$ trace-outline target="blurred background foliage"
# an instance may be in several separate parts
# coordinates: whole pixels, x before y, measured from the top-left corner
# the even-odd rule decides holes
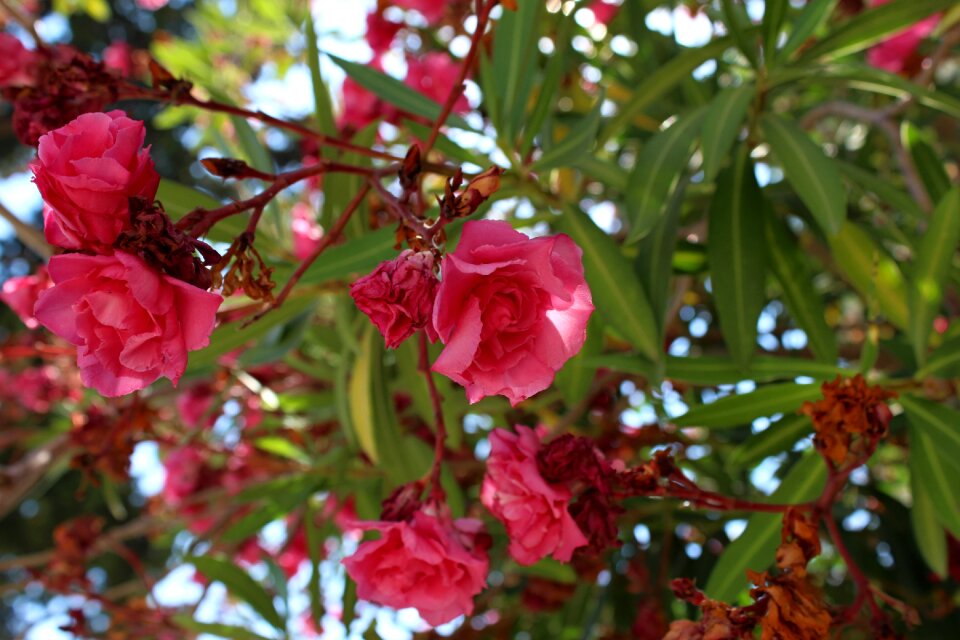
[[[908,638],[951,638],[960,620],[960,435],[957,406],[960,200],[958,192],[960,85],[956,6],[945,0],[896,0],[877,9],[855,0],[588,3],[520,0],[517,13],[498,12],[467,91],[472,106],[441,135],[435,157],[476,172],[494,163],[508,169],[487,212],[531,233],[566,232],[580,244],[598,312],[585,350],[564,369],[553,388],[514,409],[499,397],[468,406],[459,387],[441,380],[451,434],[448,490],[455,513],[475,512],[487,431],[494,426],[542,423],[594,436],[608,455],[636,464],[662,445],[679,447],[684,469],[704,487],[729,495],[791,503],[817,496],[823,465],[811,454],[809,421],[795,410],[819,396],[819,382],[859,372],[901,394],[889,436],[833,508],[851,552],[873,583],[920,612]],[[285,307],[245,330],[225,323],[210,348],[193,356],[180,393],[213,398],[202,413],[214,427],[190,426],[169,385],[158,384],[142,397],[150,424],[130,435],[135,481],[79,465],[66,447],[0,524],[0,563],[50,549],[55,527],[83,514],[100,514],[111,531],[149,519],[149,530],[123,540],[156,580],[158,603],[178,611],[187,634],[206,630],[223,637],[302,637],[321,625],[337,638],[354,617],[355,598],[335,560],[352,542],[335,531],[330,514],[352,496],[360,517],[376,518],[382,498],[428,466],[431,413],[412,344],[387,354],[350,302],[343,285],[394,254],[389,218],[372,197],[347,229],[347,241],[313,266]],[[280,2],[276,0],[174,0],[152,12],[129,0],[60,0],[34,3],[42,36],[98,55],[118,39],[130,44],[142,74],[147,54],[195,85],[196,95],[260,109],[403,156],[410,142],[424,139],[437,101],[362,64],[371,59],[361,31],[366,10],[330,0]],[[620,521],[622,546],[598,559],[521,568],[506,560],[504,531],[494,528],[491,587],[478,601],[477,615],[453,632],[457,637],[594,638],[657,637],[669,619],[694,615],[668,592],[671,577],[692,577],[711,597],[748,603],[745,571],[769,566],[780,534],[768,516],[695,511],[673,501],[635,500]],[[211,202],[248,195],[255,186],[223,182],[202,170],[198,157],[239,157],[264,170],[292,169],[321,152],[295,136],[232,116],[146,103],[123,103],[124,110],[148,123],[150,152],[164,181],[159,196],[173,216]],[[325,227],[360,187],[351,178],[334,178],[281,195],[263,220],[256,243],[281,285],[293,270],[294,210],[299,204]],[[36,410],[17,408],[17,388],[3,390],[5,432],[26,434],[0,441],[7,470],[32,451],[76,430],[76,416],[94,409],[118,416],[121,406],[86,395]],[[228,472],[246,493],[215,494],[209,512],[223,517],[208,531],[183,526],[203,515],[165,503],[163,459],[200,441],[217,478],[203,489],[220,489]],[[43,592],[22,569],[10,568],[0,589],[0,623],[9,637],[53,637],[73,602]],[[406,25],[383,64],[387,74],[401,75],[406,61],[431,51],[463,58],[466,3],[452,3],[439,27],[391,6],[385,15]],[[891,71],[867,64],[866,52],[899,30],[936,13],[939,24],[903,70]],[[16,142],[0,110],[0,201],[32,202],[22,176],[32,151]],[[409,115],[357,129],[343,122],[343,76]],[[97,593],[134,597],[142,586],[127,561],[107,552],[89,570]],[[850,603],[855,589],[829,543],[810,569],[832,603]],[[354,633],[401,638],[417,619],[358,608]],[[0,249],[0,278],[32,271],[42,260],[7,235]],[[228,568],[259,529],[273,559],[252,563],[250,582]],[[276,558],[299,533],[307,537],[302,569],[289,583]],[[230,592],[202,589],[178,568],[198,553],[213,559],[202,571]],[[4,308],[0,337],[13,341],[23,326]],[[109,624],[95,601],[84,606],[94,628]],[[240,220],[211,238],[226,242],[242,228]],[[39,226],[39,203],[23,219]],[[25,364],[11,359],[2,365],[16,374]],[[870,637],[856,626],[843,637]]]

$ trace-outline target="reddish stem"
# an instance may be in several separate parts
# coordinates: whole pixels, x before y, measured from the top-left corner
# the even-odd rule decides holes
[[[299,181],[325,173],[344,173],[368,176],[384,171],[394,170],[392,166],[382,170],[325,161],[289,172],[276,175],[272,183],[260,193],[253,197],[210,210],[196,209],[177,223],[178,228],[189,231],[195,238],[205,234],[218,222],[230,216],[252,209],[261,210],[283,190]]]
[[[440,115],[436,120],[429,136],[422,151],[422,155],[425,159],[433,147],[439,135],[440,129],[451,113],[457,101],[463,93],[465,80],[477,54],[493,7],[498,4],[500,0],[477,0],[477,23],[471,39],[470,48],[463,62],[457,79],[451,89]]]
[[[418,334],[420,358],[420,369],[424,375],[428,386],[433,409],[436,428],[434,454],[434,460],[430,471],[431,497],[438,502],[443,502],[445,497],[440,481],[441,467],[444,455],[447,432],[442,407],[442,398],[436,386],[432,375],[426,330],[420,330]]]
[[[284,286],[278,296],[263,310],[244,323],[244,327],[258,320],[270,311],[280,306],[287,298],[294,287],[306,271],[340,236],[352,216],[363,201],[370,189],[369,185],[365,185],[354,197],[331,228],[323,237],[315,249],[300,265]]]
[[[845,616],[848,621],[854,618],[862,606],[864,599],[869,604],[874,622],[886,621],[887,617],[878,604],[873,596],[873,588],[866,576],[859,567],[842,540],[840,531],[835,520],[831,517],[824,517],[823,521],[835,547],[847,566],[848,571],[858,590],[857,597],[848,609]]]

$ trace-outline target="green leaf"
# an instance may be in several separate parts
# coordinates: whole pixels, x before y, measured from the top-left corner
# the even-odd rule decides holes
[[[655,134],[643,147],[636,161],[628,185],[627,197],[630,210],[631,228],[626,242],[633,242],[645,236],[661,219],[672,194],[689,162],[693,145],[707,112],[707,107],[702,107],[682,116],[668,128]]]
[[[172,619],[178,626],[186,630],[200,634],[208,634],[215,637],[233,640],[272,640],[264,636],[255,633],[245,628],[223,624],[199,622],[187,614],[175,614]]]
[[[591,290],[593,301],[605,322],[615,329],[630,343],[652,361],[659,361],[661,352],[656,320],[645,293],[638,280],[632,276],[631,266],[613,240],[595,225],[587,215],[578,209],[569,206],[557,220],[555,224],[572,238],[582,250],[586,278]]]
[[[934,441],[938,450],[951,464],[960,465],[960,412],[938,403],[928,401],[909,394],[903,394],[898,399],[905,411],[908,419],[915,428],[921,431]]]
[[[597,315],[593,315],[588,322],[585,342],[580,351],[572,358],[557,372],[555,381],[557,386],[561,391],[565,400],[570,406],[574,406],[584,398],[590,390],[597,370],[589,364],[589,359],[602,351],[603,345],[603,328]]]
[[[565,137],[545,151],[536,162],[530,166],[530,171],[544,171],[553,168],[571,166],[577,159],[591,151],[596,138],[601,116],[601,109],[604,99],[602,95],[591,110],[570,128]]]
[[[915,418],[907,413],[910,424],[909,437],[910,451],[909,464],[911,476],[923,489],[932,502],[937,520],[955,537],[960,536],[960,461],[948,458],[938,442],[921,428]]]
[[[667,207],[664,215],[638,245],[638,253],[635,264],[640,280],[650,302],[658,324],[658,334],[662,344],[665,327],[670,319],[665,317],[668,310],[670,285],[672,281],[673,269],[673,258],[676,248],[679,223],[686,185],[685,181],[676,190]]]
[[[843,24],[811,47],[801,56],[801,60],[832,59],[860,51],[904,29],[905,25],[910,25],[938,11],[955,6],[955,0],[894,0],[888,4],[872,7],[868,10],[861,12]]]
[[[534,74],[534,68],[539,53],[536,47],[537,36],[539,32],[538,25],[545,3],[527,0],[519,2],[517,11],[505,11],[500,19],[494,32],[494,40],[491,63],[496,94],[490,98],[499,100],[500,123],[495,123],[500,137],[512,143],[520,130],[525,116]]]
[[[384,228],[355,238],[346,243],[330,248],[308,268],[300,280],[300,284],[322,284],[332,281],[341,280],[356,274],[360,274],[371,270],[382,262],[395,257],[397,252],[394,246],[396,241],[394,229]]]
[[[511,573],[516,573],[521,575],[532,576],[548,580],[565,584],[577,584],[577,574],[569,564],[565,564],[548,557],[528,566],[516,565],[510,567]]]
[[[259,320],[245,327],[242,320],[220,325],[212,333],[209,346],[190,354],[187,375],[195,373],[201,369],[215,364],[219,357],[248,343],[261,338],[275,328],[289,322],[315,305],[317,300],[310,296],[292,296],[285,301],[283,305],[267,314]]]
[[[320,66],[320,53],[318,47],[318,39],[312,14],[308,11],[305,20],[305,36],[307,47],[306,55],[311,78],[314,101],[314,113],[318,129],[321,133],[329,135],[335,134],[337,130],[333,112],[332,102],[328,88],[322,77]]]
[[[800,14],[792,23],[792,29],[787,40],[774,57],[778,60],[785,59],[806,42],[808,38],[812,35],[833,11],[838,0],[812,0],[807,2]]]
[[[766,0],[764,7],[764,12],[762,21],[762,25],[764,48],[764,56],[767,67],[771,66],[776,56],[776,48],[784,18],[789,10],[790,6],[789,0]]]
[[[274,455],[296,461],[306,465],[310,464],[311,460],[310,456],[302,449],[286,438],[278,436],[265,436],[254,440],[254,445],[261,450]]]
[[[222,582],[231,595],[249,604],[251,608],[275,628],[282,631],[285,629],[285,623],[275,608],[271,597],[264,588],[242,569],[238,567],[228,560],[220,557],[206,556],[190,556],[185,560],[192,565],[209,580]]]
[[[764,231],[770,266],[781,286],[784,300],[791,315],[807,336],[810,347],[819,360],[833,364],[837,359],[837,348],[834,331],[827,325],[824,315],[824,302],[813,285],[815,274],[809,264],[795,238],[784,223],[774,215],[766,204]]]
[[[750,393],[730,396],[721,398],[710,404],[697,406],[681,416],[673,419],[673,423],[679,427],[698,426],[713,428],[725,428],[745,425],[760,417],[767,417],[777,413],[788,414],[795,413],[805,401],[811,401],[821,397],[820,385],[810,384],[782,383],[761,387]]]
[[[727,88],[716,95],[709,107],[709,116],[703,124],[701,148],[703,156],[704,181],[713,182],[737,137],[738,132],[742,129],[749,105],[755,94],[755,87],[751,82],[737,87]]]
[[[655,103],[703,63],[719,56],[731,46],[732,40],[729,36],[715,40],[702,47],[688,50],[673,56],[643,81],[638,83],[629,101],[620,105],[616,116],[612,118],[599,137],[598,147],[602,147],[607,140],[621,132],[638,115],[648,106]]]
[[[522,141],[520,147],[520,158],[526,158],[532,148],[535,137],[540,133],[542,127],[548,116],[555,107],[557,100],[556,96],[563,76],[566,69],[567,53],[569,49],[570,35],[574,22],[571,17],[563,18],[556,34],[553,54],[549,57],[533,110],[524,124]]]
[[[935,203],[940,202],[947,194],[951,187],[951,181],[944,168],[942,159],[928,142],[918,128],[907,120],[901,124],[901,139],[904,146],[909,153],[931,201]]]
[[[348,397],[353,429],[360,447],[374,463],[382,467],[393,484],[398,485],[422,477],[430,466],[431,458],[430,451],[423,443],[403,436],[386,383],[383,360],[385,350],[381,334],[372,323],[367,323],[349,384]]]
[[[856,184],[862,190],[871,192],[884,204],[918,219],[923,217],[923,212],[911,196],[886,180],[851,163],[838,160],[837,165],[844,176],[850,181]]]
[[[916,262],[910,281],[910,334],[917,363],[922,364],[926,358],[928,341],[934,318],[939,310],[947,282],[947,278],[960,238],[960,188],[955,187],[942,198],[933,213],[928,227],[921,240],[917,251]]]
[[[947,540],[945,531],[937,516],[935,505],[926,488],[919,480],[919,474],[911,469],[911,488],[913,503],[910,511],[911,523],[917,547],[928,566],[942,579],[946,578],[948,566]],[[923,464],[922,460],[915,461],[912,456],[910,461],[916,464]]]
[[[785,175],[799,197],[809,209],[820,226],[829,236],[837,233],[846,217],[846,195],[839,171],[832,159],[824,155],[823,151],[796,124],[768,112],[761,119],[764,134],[784,170]]]
[[[320,488],[321,484],[316,478],[311,478],[311,482],[306,485],[293,485],[290,492],[277,492],[272,494],[254,509],[232,524],[224,532],[221,538],[225,543],[239,543],[253,536],[269,523],[282,518],[308,501],[309,497]]]
[[[868,302],[876,299],[880,309],[893,324],[902,329],[907,328],[909,315],[907,289],[903,277],[897,264],[874,241],[868,233],[854,223],[846,222],[835,236],[829,239],[831,254],[841,272]]]
[[[373,93],[378,97],[408,113],[419,115],[433,121],[440,117],[442,110],[442,106],[396,79],[366,65],[351,62],[328,53],[326,55],[345,71],[347,75],[361,86]],[[473,130],[461,117],[455,114],[451,114],[445,123],[458,128],[469,130]]]
[[[793,445],[803,438],[809,436],[812,431],[812,426],[809,417],[801,415],[786,416],[769,425],[767,429],[758,434],[749,436],[745,441],[734,449],[727,459],[728,465],[733,468],[741,468],[755,464],[767,457],[776,455],[790,450]]]
[[[763,197],[755,178],[747,147],[742,146],[736,156],[734,163],[721,174],[709,213],[707,253],[714,300],[725,342],[733,358],[742,368],[746,368],[756,349],[757,320],[765,301],[766,261],[763,233]]]
[[[745,372],[730,357],[718,356],[678,357],[669,355],[666,359],[664,376],[669,379],[700,386],[714,386],[724,384],[734,384],[741,381],[767,382],[792,379],[802,376],[810,377],[816,380],[828,380],[840,375],[853,375],[852,371],[829,364],[806,359],[761,355],[754,358]],[[592,366],[606,368],[635,375],[649,377],[654,375],[655,369],[650,361],[640,356],[623,354],[605,354],[588,358],[587,362]]]
[[[750,39],[757,35],[756,30],[751,28],[751,19],[747,14],[744,6],[737,3],[733,0],[721,0],[721,8],[724,19],[724,24],[735,40],[740,51],[747,59],[753,68],[759,68],[757,48],[756,43]]]
[[[945,378],[960,376],[960,336],[956,336],[945,341],[929,355],[926,364],[917,371],[914,377],[919,381],[931,376]]]
[[[728,546],[720,556],[710,575],[705,591],[710,598],[730,602],[735,601],[737,594],[747,589],[748,585],[745,571],[763,571],[773,563],[776,549],[780,542],[782,519],[781,514],[757,513],[750,517],[746,528],[740,536]],[[803,457],[787,474],[780,486],[773,494],[771,502],[782,504],[799,503],[815,499],[821,492],[826,480],[826,468],[819,455],[811,452]]]

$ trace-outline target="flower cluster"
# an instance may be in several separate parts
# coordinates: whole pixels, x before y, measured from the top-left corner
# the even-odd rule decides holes
[[[53,256],[48,267],[54,286],[41,293],[33,311],[40,324],[77,346],[82,382],[106,396],[120,396],[143,388],[162,376],[177,382],[186,369],[187,352],[207,346],[222,298],[201,288],[207,286],[192,258],[194,242],[178,253],[178,247],[165,245],[160,253],[130,242],[140,224],[131,208],[131,202],[153,202],[160,181],[144,143],[144,123],[127,118],[121,111],[85,114],[40,138],[37,159],[30,165],[45,203],[44,230],[48,242],[63,249],[84,251]],[[184,252],[175,268],[162,269],[150,256],[162,255],[166,260],[175,259]],[[154,234],[140,234],[151,243],[162,241]]]

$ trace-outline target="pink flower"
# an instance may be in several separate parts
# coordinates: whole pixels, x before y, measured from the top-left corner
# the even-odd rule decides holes
[[[128,78],[132,77],[134,73],[133,47],[126,42],[121,40],[116,40],[104,49],[102,56],[105,66],[118,72],[121,77]]]
[[[196,449],[191,447],[186,447],[172,451],[165,459],[164,464],[166,475],[162,495],[165,500],[173,505],[177,505],[192,495],[201,487],[206,468],[206,456]]]
[[[155,11],[160,9],[164,7],[168,4],[169,0],[136,0],[136,4],[140,7],[151,11]]]
[[[149,156],[149,148],[143,148],[145,129],[143,123],[126,117],[122,111],[117,110],[107,113],[90,113],[81,115],[68,124],[45,135],[39,140],[38,157],[30,165],[40,192],[49,207],[48,219],[54,223],[46,233],[48,241],[67,248],[101,250],[112,245],[117,236],[129,223],[129,198],[135,196],[150,201],[154,200],[159,182],[159,177]]]
[[[393,5],[410,10],[414,10],[422,14],[429,24],[433,24],[440,21],[444,17],[446,6],[450,0],[393,0]]]
[[[584,277],[580,248],[567,236],[561,235],[532,239],[516,231],[505,221],[484,221],[466,222],[456,251],[446,254],[441,266],[441,281],[434,308],[433,324],[445,348],[433,365],[434,370],[465,386],[469,402],[473,403],[488,395],[504,395],[514,405],[550,386],[557,370],[582,347],[586,334],[586,324],[593,310],[591,294]]]
[[[473,597],[484,588],[489,564],[486,551],[477,547],[477,535],[481,532],[482,522],[473,519],[443,520],[425,510],[416,511],[410,522],[366,522],[361,525],[364,529],[379,531],[382,535],[378,540],[361,543],[353,556],[342,560],[347,572],[356,583],[358,598],[397,609],[415,607],[423,619],[434,626],[448,622],[460,615],[469,615],[473,610]]]
[[[206,383],[199,383],[176,395],[175,405],[182,421],[187,427],[197,427],[205,417],[206,426],[212,426],[218,415],[210,415],[216,395],[212,386]]]
[[[421,58],[407,58],[408,69],[405,83],[427,97],[441,105],[446,103],[450,92],[458,80],[461,67],[461,63],[455,61],[443,53],[429,53]],[[458,113],[464,113],[470,110],[470,106],[465,96],[461,93],[454,105],[453,112]]]
[[[37,65],[39,61],[36,52],[25,48],[19,39],[7,32],[0,32],[0,88],[31,86],[36,82],[35,74]]]
[[[588,541],[567,510],[572,494],[565,485],[548,483],[538,471],[537,454],[540,447],[540,437],[534,430],[524,426],[516,426],[516,435],[502,429],[496,429],[490,434],[491,451],[481,492],[481,502],[505,525],[510,539],[509,553],[521,565],[530,565],[549,555],[562,562],[570,561],[574,548],[587,545]]]
[[[368,44],[376,55],[381,55],[390,48],[397,34],[402,26],[400,23],[393,22],[386,19],[381,12],[375,10],[367,15],[366,24],[366,32],[365,37]]]
[[[870,65],[893,73],[904,73],[910,71],[916,71],[920,60],[917,54],[917,50],[920,43],[933,32],[940,19],[940,14],[935,14],[911,25],[870,48],[867,53],[867,60]],[[871,9],[887,3],[891,0],[870,0]]]
[[[5,281],[0,289],[0,299],[12,309],[28,328],[35,329],[40,325],[34,315],[34,307],[40,293],[52,285],[45,267],[40,266],[34,274],[23,276],[12,277]]]
[[[434,258],[431,252],[414,252],[408,249],[404,251],[394,260],[383,262],[371,273],[359,279],[351,285],[350,292],[358,308],[368,316],[381,332],[389,348],[395,349],[418,329],[425,328],[431,340],[435,342],[436,336],[430,322],[433,311],[433,305],[439,283],[433,271]]]
[[[303,260],[310,256],[322,239],[323,235],[323,229],[316,221],[316,217],[310,206],[301,202],[294,205],[292,209],[292,229],[294,254],[298,260]]]
[[[41,294],[35,309],[35,315],[41,324],[78,347],[78,364],[83,384],[96,389],[105,396],[120,396],[143,388],[162,376],[171,379],[175,385],[187,366],[187,352],[207,346],[222,297],[155,271],[137,257],[119,252],[112,255],[61,254],[52,258],[48,268],[55,285]]]
[[[606,0],[595,0],[586,7],[594,14],[595,21],[600,24],[606,25],[614,19],[622,6]]]

